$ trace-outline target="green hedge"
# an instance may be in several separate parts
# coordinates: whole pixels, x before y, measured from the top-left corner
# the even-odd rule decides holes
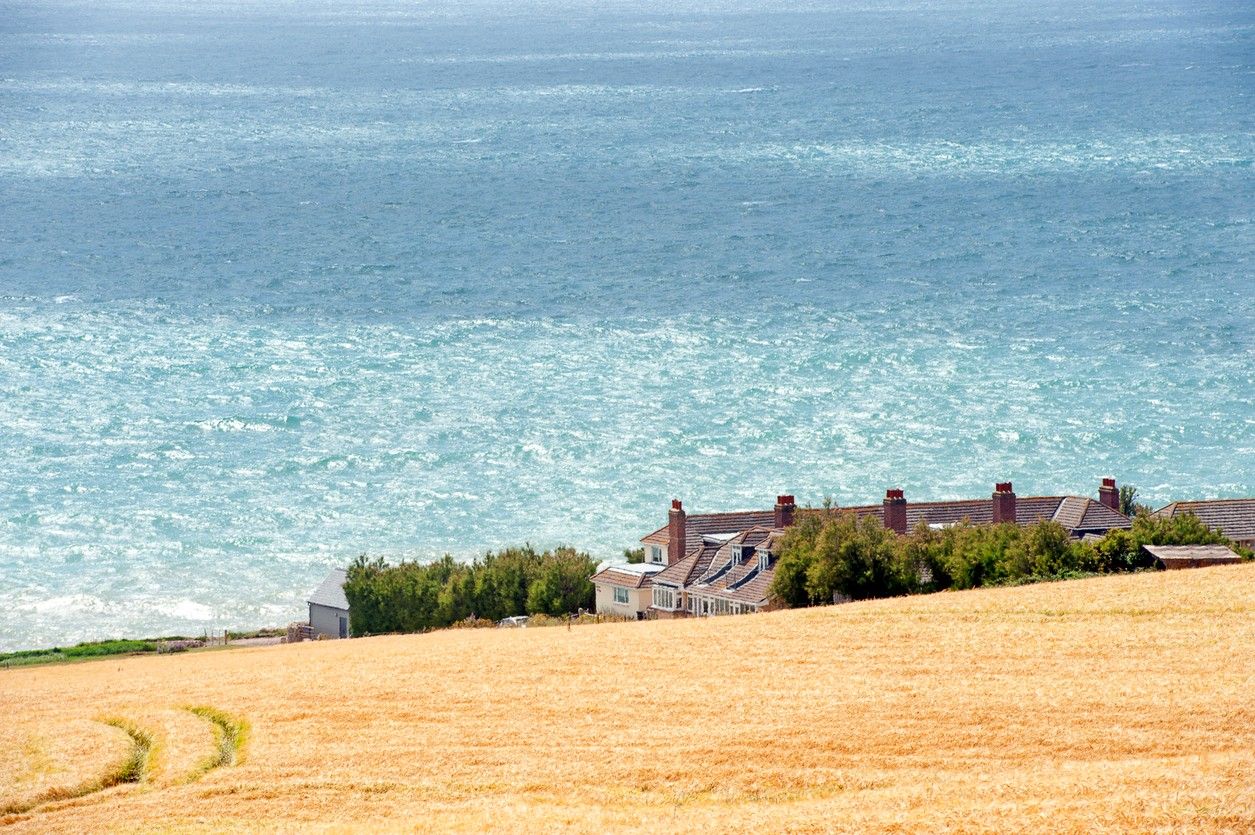
[[[135,640],[119,639],[94,642],[85,642],[69,647],[55,647],[47,649],[26,650],[4,653],[0,653],[0,667],[23,666],[71,659],[108,656],[122,654],[158,652],[157,640]]]
[[[1226,544],[1249,559],[1253,556],[1191,515],[1161,518],[1138,514],[1130,530],[1113,530],[1095,544],[1070,539],[1064,527],[1047,520],[1023,527],[1014,524],[976,525],[966,522],[937,530],[923,524],[902,537],[884,528],[880,519],[870,516],[859,519],[852,512],[825,514],[805,514],[784,538],[771,592],[785,605],[793,607],[832,602],[837,596],[853,599],[876,598],[923,592],[1031,582],[1150,568],[1152,562],[1142,545]]]
[[[391,567],[381,559],[358,558],[348,567],[344,591],[349,604],[353,635],[425,631],[454,625],[469,618],[497,620],[523,614],[563,615],[594,606],[594,589],[591,579],[597,565],[589,555],[564,546],[541,553],[527,545],[488,553],[470,563],[457,562],[449,554],[431,563],[404,562]]]

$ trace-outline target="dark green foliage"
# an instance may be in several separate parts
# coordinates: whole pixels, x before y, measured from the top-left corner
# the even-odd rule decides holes
[[[633,549],[624,549],[623,554],[626,561],[631,564],[636,563],[644,563],[645,559],[645,550],[643,546]]]
[[[831,602],[839,596],[854,599],[894,596],[917,590],[918,573],[893,533],[885,529],[879,520],[869,516],[860,520],[852,513],[836,513],[831,515],[809,514],[802,517],[783,542],[772,591],[787,605],[794,606]]]
[[[1136,540],[1131,532],[1124,530],[1111,530],[1093,546],[1096,558],[1096,570],[1103,572],[1113,572],[1130,571],[1150,564],[1148,555],[1141,551],[1141,544]]]
[[[1234,544],[1220,532],[1208,528],[1197,516],[1188,513],[1169,517],[1151,516],[1143,511],[1136,514],[1131,531],[1111,531],[1093,548],[1098,556],[1098,571],[1124,571],[1153,566],[1154,559],[1142,549],[1144,545],[1185,545],[1218,544],[1226,545],[1238,553],[1249,557],[1250,553]]]
[[[136,653],[156,653],[159,649],[158,638],[149,640],[112,640],[81,643],[71,647],[16,651],[0,654],[0,666],[21,666],[67,660]]]
[[[428,564],[405,562],[390,567],[380,559],[357,558],[348,568],[344,590],[350,606],[351,629],[355,635],[424,631],[447,627],[470,618],[497,620],[516,615],[542,613],[558,615],[593,606],[595,591],[590,579],[597,566],[587,554],[563,547],[539,553],[529,545],[492,552],[470,563],[459,563],[448,555]]]
[[[155,652],[159,649],[155,643],[141,640],[111,640],[107,641],[82,643],[72,647],[61,649],[62,653],[69,658],[89,657],[130,653],[137,652]]]
[[[903,551],[897,545],[895,534],[884,527],[880,520],[869,516],[859,520],[852,512],[837,515],[822,526],[812,548],[813,555],[806,573],[806,589],[812,601],[833,600],[836,595],[856,600],[901,595],[913,590],[912,576],[905,562]]]
[[[594,602],[595,588],[590,579],[595,572],[597,566],[589,555],[577,552],[571,548],[557,548],[549,559],[544,560],[528,590],[527,601],[528,614],[566,615],[582,608],[591,608]]]
[[[784,605],[793,607],[830,602],[837,596],[860,599],[948,589],[964,589],[993,585],[1007,585],[1136,570],[1153,564],[1142,545],[1234,544],[1190,514],[1165,520],[1140,512],[1134,520],[1132,530],[1113,530],[1094,544],[1070,539],[1065,528],[1054,522],[1042,521],[1022,527],[1013,524],[979,525],[964,522],[937,530],[922,524],[905,537],[886,530],[878,518],[869,516],[858,521],[853,513],[807,514],[784,538],[771,592]]]
[[[772,593],[785,605],[791,607],[804,607],[814,602],[808,589],[807,575],[815,559],[815,544],[827,520],[816,514],[807,514],[800,519],[783,540],[772,586]],[[821,602],[831,602],[830,598]]]
[[[1198,517],[1191,512],[1171,517],[1156,517],[1143,514],[1137,516],[1133,522],[1132,533],[1139,546],[1144,544],[1163,545],[1231,544],[1230,540],[1220,532],[1208,528]]]

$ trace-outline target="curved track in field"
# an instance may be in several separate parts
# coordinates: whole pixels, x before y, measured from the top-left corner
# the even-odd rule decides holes
[[[92,772],[90,759],[104,758],[93,776],[22,793],[16,788],[10,797],[0,796],[0,824],[15,822],[61,801],[78,800],[114,787],[130,784],[158,790],[167,786],[195,781],[214,769],[233,766],[243,761],[249,732],[248,722],[211,706],[189,706],[176,710],[140,711],[133,715],[100,718],[83,727],[106,726],[122,731],[128,740],[124,755],[120,753],[107,760],[108,750],[97,744],[82,756],[63,755],[60,770],[82,773]],[[20,787],[26,775],[51,770],[47,756],[40,753],[48,741],[59,742],[54,735],[40,734],[28,738],[18,759],[26,761],[12,767],[24,773],[6,775],[11,786]]]

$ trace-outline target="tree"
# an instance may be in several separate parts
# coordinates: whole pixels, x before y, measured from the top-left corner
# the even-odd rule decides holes
[[[785,536],[773,583],[773,594],[787,605],[803,605],[814,602],[831,602],[838,595],[854,599],[891,596],[906,593],[919,586],[918,576],[905,559],[897,535],[885,528],[879,519],[869,516],[860,520],[854,513],[838,513],[834,515],[809,514]]]
[[[590,556],[565,547],[556,549],[552,555],[547,554],[537,576],[530,586],[527,598],[527,614],[540,613],[557,616],[576,612],[580,609],[592,609],[595,599],[595,588],[590,579],[597,567]]]
[[[344,590],[349,603],[352,632],[357,635],[422,631],[446,627],[472,616],[494,620],[535,611],[558,615],[593,606],[594,592],[591,577],[597,567],[589,555],[567,547],[539,553],[529,545],[490,552],[468,564],[446,555],[430,563],[403,562],[391,567],[380,558],[358,557],[348,568]]]
[[[807,514],[799,519],[796,524],[789,528],[782,539],[770,593],[772,597],[787,607],[805,607],[817,601],[812,600],[806,585],[806,576],[813,559],[814,543],[824,524],[819,514]]]
[[[346,570],[345,593],[350,602],[350,618],[351,630],[354,635],[367,635],[380,631],[379,626],[383,621],[380,576],[386,567],[382,558],[370,559],[363,553],[356,558]]]
[[[1132,517],[1143,513],[1148,514],[1153,510],[1148,506],[1137,502],[1136,497],[1138,492],[1137,488],[1131,485],[1124,485],[1119,488],[1119,506],[1120,512],[1127,516]]]
[[[1211,529],[1198,517],[1191,512],[1167,517],[1160,517],[1140,514],[1133,521],[1132,533],[1139,547],[1146,544],[1160,545],[1233,544],[1222,532]]]
[[[645,559],[645,548],[643,546],[633,549],[623,549],[623,555],[626,561],[631,564],[644,563]]]

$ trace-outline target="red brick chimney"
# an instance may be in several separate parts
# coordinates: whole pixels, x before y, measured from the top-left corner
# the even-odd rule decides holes
[[[792,525],[794,520],[795,506],[794,496],[790,495],[778,495],[774,509],[774,528],[786,528]]]
[[[1102,479],[1098,494],[1100,503],[1115,511],[1120,512],[1120,495],[1114,478],[1104,477]]]
[[[668,546],[667,561],[669,565],[679,561],[685,556],[686,548],[686,515],[680,499],[673,499],[669,513],[668,524]]]
[[[1017,519],[1016,510],[1016,498],[1011,482],[1002,482],[996,484],[992,497],[993,523],[1016,523]]]
[[[883,523],[885,528],[890,529],[899,534],[904,534],[908,531],[907,516],[907,503],[902,489],[892,489],[887,489],[885,498],[883,502]]]

